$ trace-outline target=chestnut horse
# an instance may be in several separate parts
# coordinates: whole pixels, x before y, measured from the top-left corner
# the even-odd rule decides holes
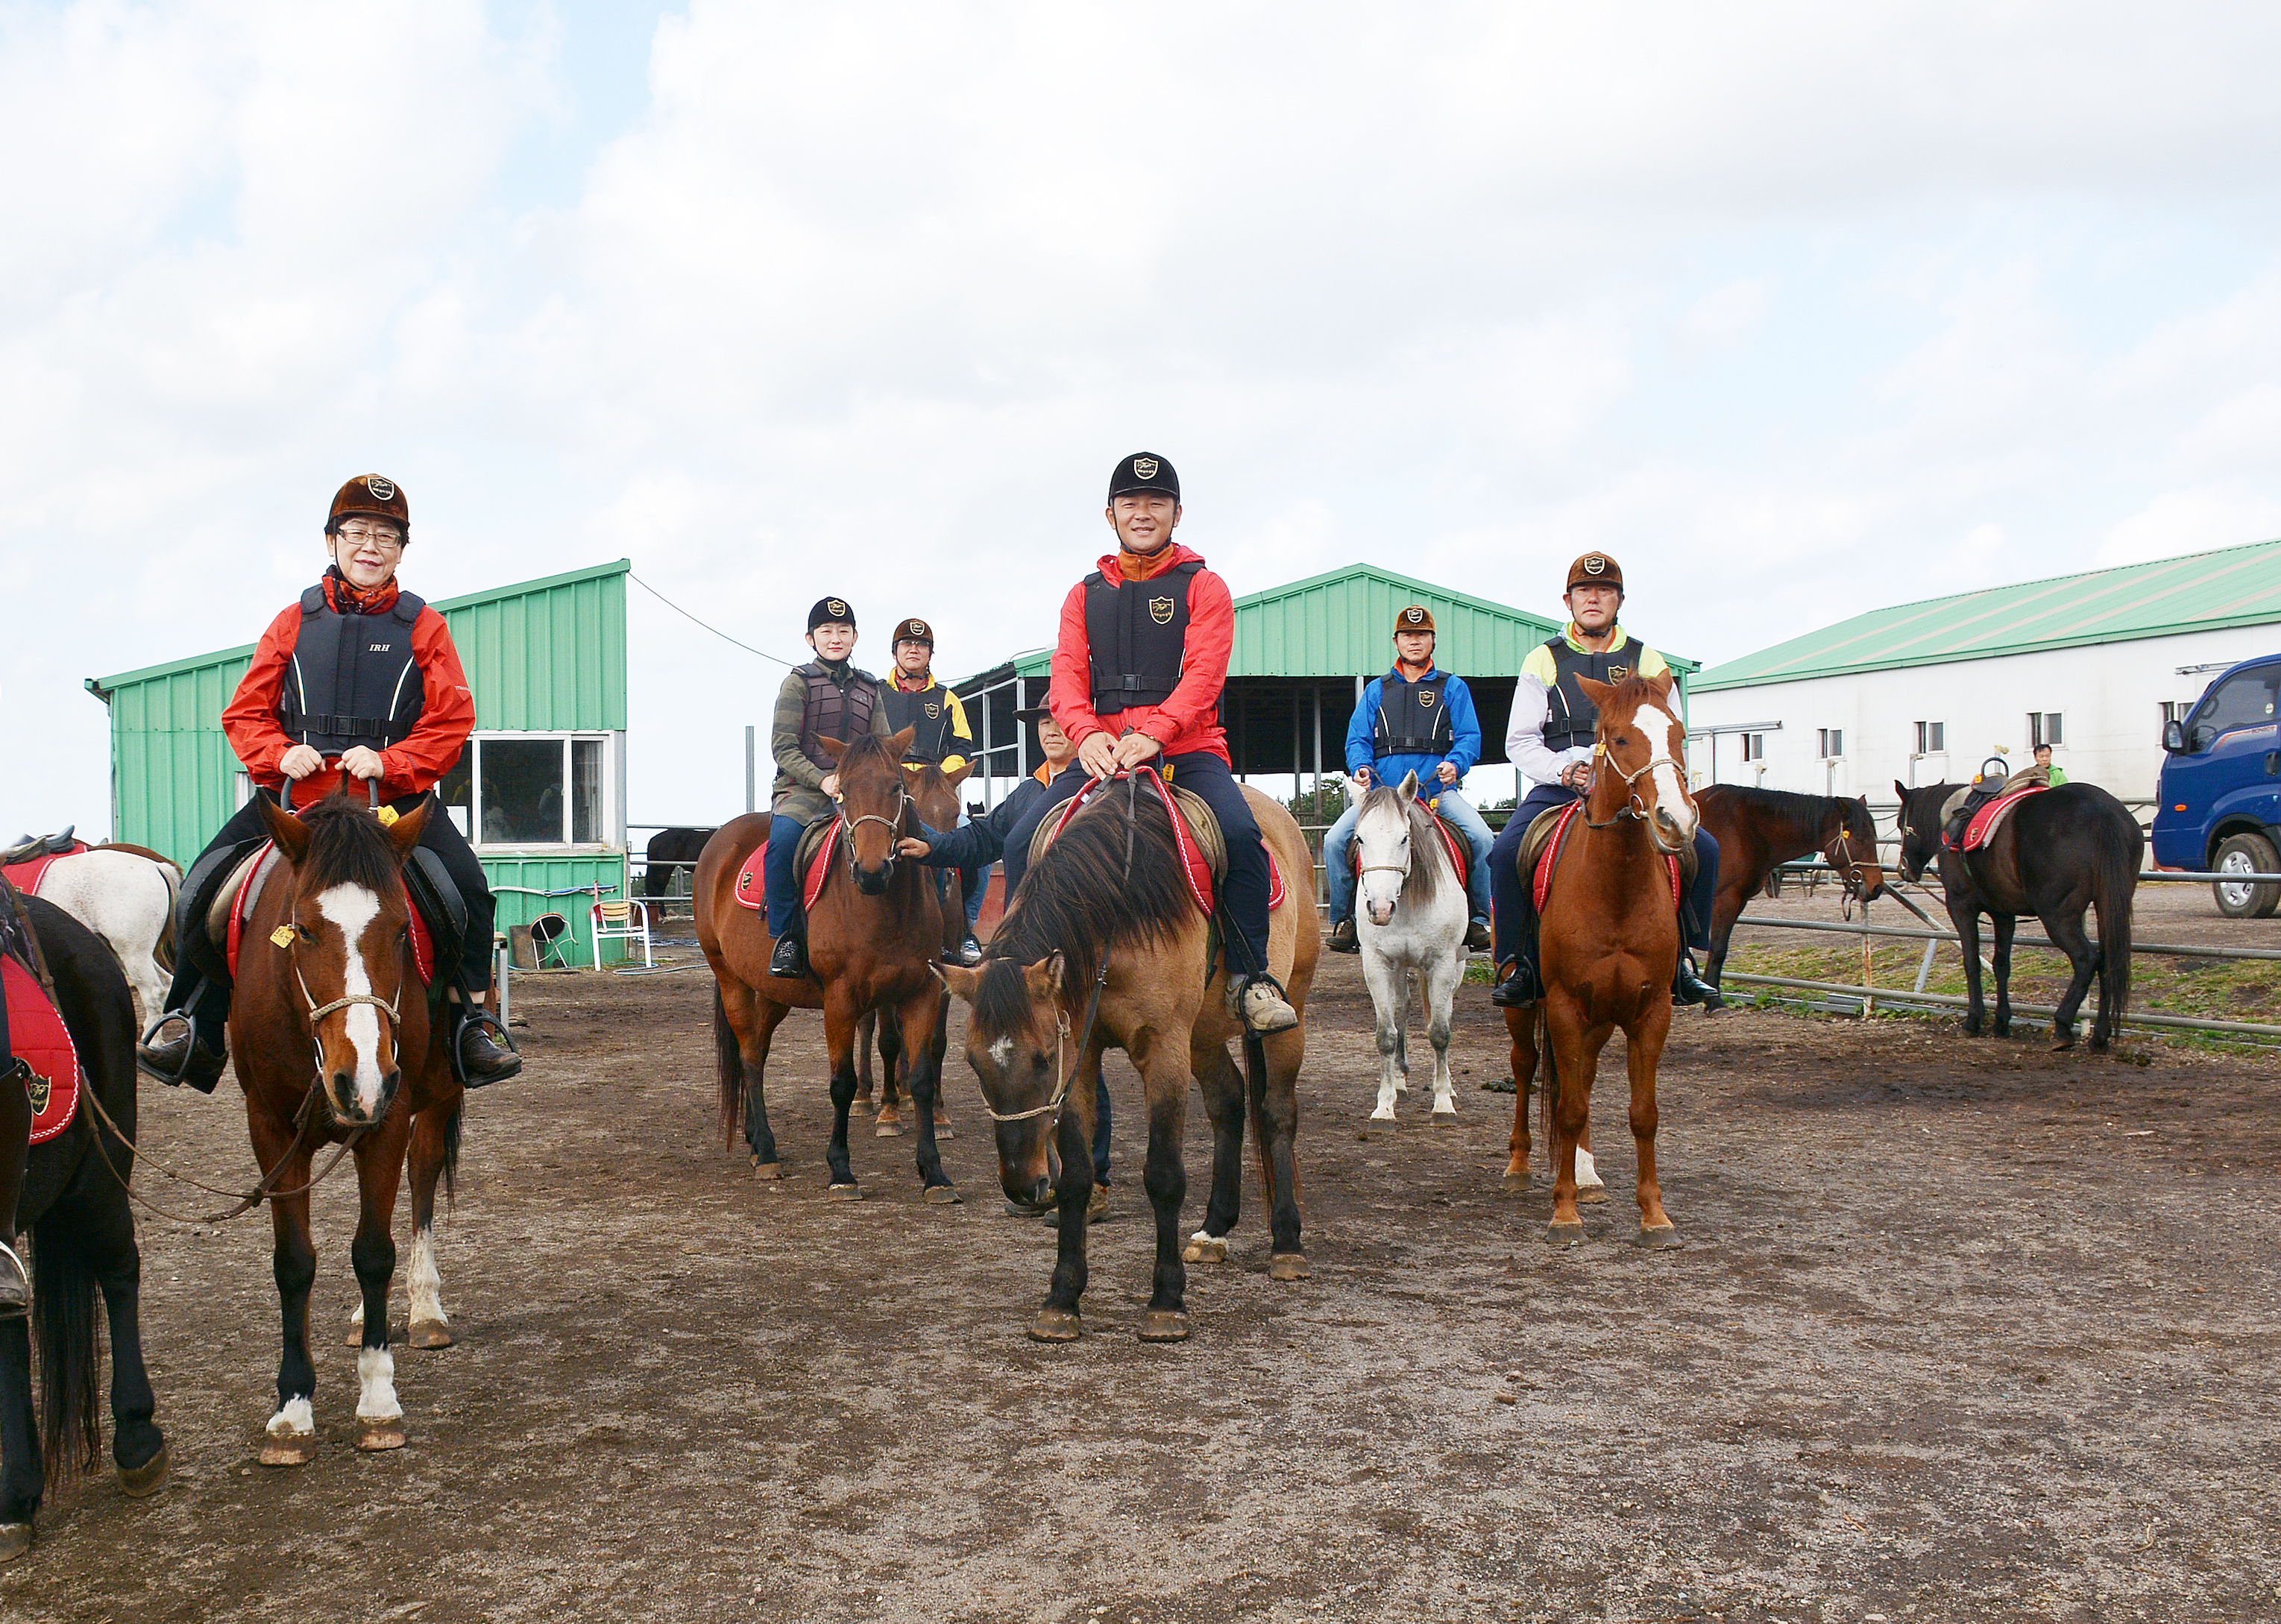
[[[1298,1026],[1261,1039],[1246,1034],[1246,1073],[1240,1076],[1226,1046],[1243,1028],[1229,1011],[1227,950],[1189,894],[1164,802],[1136,777],[1095,793],[1030,866],[978,970],[952,966],[942,972],[952,990],[972,1005],[966,1048],[994,1119],[1003,1189],[1017,1204],[1042,1207],[1050,1188],[1059,1200],[1058,1256],[1045,1303],[1028,1329],[1034,1340],[1065,1342],[1080,1335],[1079,1300],[1085,1287],[1097,1080],[1104,1050],[1122,1048],[1145,1082],[1149,1132],[1143,1180],[1157,1224],[1153,1291],[1137,1334],[1146,1342],[1186,1340],[1186,1262],[1223,1262],[1240,1208],[1241,1147],[1248,1101],[1270,1203],[1271,1279],[1305,1278],[1295,1156],[1296,1079],[1305,1048],[1304,1004],[1321,945],[1311,895],[1301,889],[1312,856],[1288,810],[1252,788],[1243,790],[1289,889],[1270,920],[1269,962],[1302,1018]],[[1187,1092],[1197,1084],[1214,1132],[1213,1179],[1202,1227],[1183,1252],[1179,1231],[1187,1182],[1181,1151]]]
[[[849,1113],[856,1093],[855,1040],[859,1018],[869,1010],[892,1011],[912,1062],[907,1077],[918,1118],[917,1164],[926,1201],[947,1204],[962,1199],[940,1165],[933,1110],[943,1051],[944,992],[932,968],[944,940],[943,917],[934,871],[896,857],[896,840],[916,831],[916,811],[901,758],[912,736],[908,729],[886,739],[868,735],[848,745],[828,738],[818,742],[838,764],[839,846],[808,924],[808,978],[780,979],[767,973],[773,947],[764,911],[740,907],[733,894],[739,869],[769,834],[769,814],[748,813],[722,826],[700,856],[693,895],[698,938],[716,979],[715,1028],[719,1103],[724,1140],[731,1140],[740,1118],[757,1178],[781,1178],[782,1162],[765,1107],[764,1071],[774,1032],[792,1009],[822,1009],[825,1017],[835,1126],[826,1152],[832,1199],[860,1199],[847,1148]]]
[[[903,1132],[898,1108],[902,1092],[898,1086],[905,1056],[901,1032],[893,1018],[875,1010],[865,1014],[859,1022],[856,1046],[858,1073],[856,1104],[869,1107],[874,1098],[872,1049],[876,1040],[880,1059],[880,1084],[875,1130],[876,1137],[898,1137]],[[946,775],[938,765],[904,763],[914,807],[922,824],[939,832],[954,829],[962,810],[957,788],[972,772],[971,762]],[[957,871],[943,870],[944,957],[955,958],[967,934],[963,893]],[[955,1137],[939,1088],[936,1103],[936,1135],[939,1141]]]
[[[262,816],[283,862],[246,911],[228,1028],[234,1066],[245,1095],[251,1144],[272,1193],[275,1274],[283,1319],[277,1409],[267,1424],[259,1462],[274,1466],[307,1465],[317,1453],[307,1309],[316,1271],[308,1192],[317,1148],[347,1139],[356,1164],[361,1211],[351,1253],[361,1295],[356,1448],[372,1451],[403,1447],[406,1438],[388,1337],[388,1299],[397,1257],[391,1228],[399,1179],[410,1165],[414,1236],[409,1280],[412,1347],[450,1345],[431,1231],[438,1178],[449,1187],[457,1164],[463,1092],[450,1063],[447,1014],[429,1002],[449,979],[437,965],[431,990],[421,987],[402,870],[437,802],[432,800],[387,825],[370,808],[336,793],[297,816],[263,797]]]
[[[1588,1141],[1590,1093],[1602,1048],[1619,1026],[1625,1032],[1642,1244],[1666,1245],[1676,1233],[1662,1205],[1654,1146],[1658,1120],[1656,1071],[1671,1022],[1671,986],[1681,947],[1669,859],[1689,851],[1698,816],[1685,785],[1684,726],[1670,708],[1672,680],[1666,672],[1649,680],[1631,677],[1612,684],[1578,679],[1599,714],[1590,780],[1558,855],[1541,916],[1539,963],[1546,993],[1539,1006],[1552,1063],[1545,1104],[1555,1182],[1550,1238],[1558,1243],[1579,1241],[1577,1152]],[[1507,1179],[1527,1178],[1531,1144],[1527,1116],[1529,1090],[1518,1085]],[[1533,1043],[1525,1063],[1516,1020],[1514,1077],[1524,1080],[1535,1070]]]
[[[1703,978],[1718,986],[1736,920],[1777,866],[1816,851],[1841,876],[1848,901],[1867,902],[1885,893],[1874,819],[1864,799],[1815,796],[1714,784],[1694,795],[1702,824],[1720,847],[1719,881],[1711,928],[1712,944]]]

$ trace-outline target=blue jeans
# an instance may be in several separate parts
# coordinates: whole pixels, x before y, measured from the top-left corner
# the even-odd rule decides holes
[[[1555,784],[1535,785],[1516,809],[1494,845],[1490,862],[1494,901],[1494,960],[1499,966],[1513,962],[1525,942],[1534,942],[1535,920],[1532,889],[1519,871],[1519,852],[1528,826],[1542,811],[1566,805],[1578,798],[1577,792]],[[1710,927],[1718,880],[1719,848],[1715,839],[1698,825],[1693,840],[1697,870],[1684,897],[1681,923],[1683,941],[1698,952],[1707,952],[1710,945]]]
[[[1464,839],[1472,854],[1467,888],[1471,919],[1486,922],[1491,915],[1489,862],[1496,836],[1464,796],[1453,788],[1439,791],[1434,808]],[[1352,917],[1356,886],[1350,853],[1361,804],[1357,798],[1326,834],[1323,847],[1330,922],[1334,924]]]
[[[772,939],[780,940],[795,921],[800,907],[798,879],[793,870],[796,846],[806,825],[797,819],[776,814],[771,821],[764,871],[769,932]]]

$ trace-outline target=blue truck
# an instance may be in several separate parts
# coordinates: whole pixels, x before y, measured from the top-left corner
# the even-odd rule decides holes
[[[2213,681],[2186,718],[2165,723],[2163,746],[2166,752],[2152,834],[2154,860],[2164,868],[2246,875],[2281,872],[2281,653],[2238,663]],[[2281,908],[2281,884],[2222,880],[2213,885],[2220,912],[2233,917],[2268,917]]]

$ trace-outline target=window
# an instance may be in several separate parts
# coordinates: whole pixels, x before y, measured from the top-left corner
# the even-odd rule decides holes
[[[2273,723],[2276,718],[2277,688],[2281,688],[2281,666],[2269,666],[2239,674],[2214,689],[2194,712],[2189,729],[2189,749],[2198,752],[2209,748],[2223,734],[2238,729]]]
[[[1842,757],[1844,754],[1844,732],[1842,729],[1819,729],[1820,755],[1826,760]]]
[[[1945,753],[1945,722],[1919,721],[1915,724],[1916,743],[1915,751],[1918,755],[1937,754]]]
[[[606,810],[607,739],[599,736],[477,734],[437,789],[455,824],[477,846],[599,845],[610,839],[612,825]]]
[[[2031,749],[2045,746],[2058,746],[2063,743],[2063,717],[2061,713],[2028,713],[2028,719]]]
[[[2172,722],[2184,723],[2193,708],[2194,700],[2166,701],[2161,703],[2161,719],[2165,725]]]
[[[1743,758],[1745,762],[1760,762],[1765,761],[1765,735],[1761,733],[1746,733],[1742,735],[1743,749]]]

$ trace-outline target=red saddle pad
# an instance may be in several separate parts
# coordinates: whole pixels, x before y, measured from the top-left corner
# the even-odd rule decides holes
[[[273,841],[264,847],[232,899],[225,946],[226,960],[233,978],[237,975],[246,906],[255,889],[254,884],[274,846]],[[433,983],[435,952],[430,927],[406,888],[404,894],[411,922],[410,934],[416,971],[424,987]]]
[[[1533,897],[1538,914],[1542,915],[1549,893],[1550,883],[1572,822],[1584,804],[1577,800],[1564,808],[1538,862],[1533,879]],[[1673,905],[1677,909],[1682,894],[1681,862],[1677,857],[1666,855],[1666,860],[1671,881]]]
[[[67,1128],[75,1115],[80,1092],[80,1067],[74,1045],[60,1016],[30,971],[12,956],[0,956],[0,986],[4,986],[11,1047],[15,1056],[26,1062],[34,1074],[27,1087],[35,1113],[30,1140],[35,1145],[54,1137]]]
[[[49,867],[61,857],[82,854],[92,848],[85,841],[75,841],[68,851],[61,853],[46,853],[25,862],[7,866],[0,871],[17,890],[27,895],[36,894],[39,885]]]
[[[2030,785],[1999,797],[1980,808],[1968,822],[1960,849],[1968,851],[1984,848],[1993,838],[2003,819],[2016,804],[2026,798],[2046,792],[2047,785]]]
[[[758,911],[765,908],[765,862],[769,843],[766,838],[748,855],[739,870],[731,895],[738,905]],[[802,907],[814,908],[828,877],[829,862],[842,833],[843,825],[835,819],[820,840],[802,884]]]
[[[1184,879],[1192,899],[1208,919],[1215,910],[1215,882],[1209,864],[1188,823],[1180,811],[1162,776],[1152,770],[1145,773],[1145,781],[1154,789],[1170,817]],[[1132,775],[1122,770],[1109,779],[1090,778],[1067,804],[1055,823],[1053,834],[1055,839],[1086,800],[1105,784],[1124,781]],[[1282,907],[1287,892],[1284,876],[1271,847],[1265,849],[1270,872],[1270,913]]]

